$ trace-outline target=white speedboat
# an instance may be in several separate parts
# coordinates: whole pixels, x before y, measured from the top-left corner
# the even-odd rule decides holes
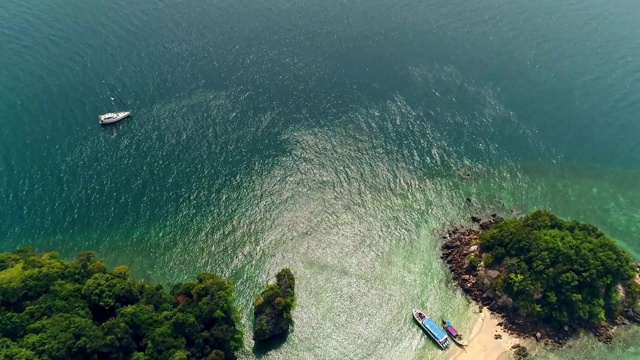
[[[114,123],[123,119],[129,116],[130,116],[131,112],[129,111],[123,111],[121,112],[115,112],[103,114],[99,116],[99,123],[102,124],[107,124]]]

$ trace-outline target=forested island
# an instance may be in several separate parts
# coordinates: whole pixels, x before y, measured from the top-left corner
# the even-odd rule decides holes
[[[97,259],[94,252],[81,252],[74,261],[63,261],[56,252],[39,254],[30,249],[20,249],[14,252],[0,254],[0,359],[165,359],[169,360],[204,359],[212,360],[235,359],[235,352],[242,348],[243,334],[238,326],[240,319],[234,303],[233,285],[230,281],[209,273],[198,274],[196,282],[177,283],[168,293],[161,285],[150,285],[134,280],[127,267],[122,266],[109,270],[104,262]]]
[[[521,335],[534,337],[539,341],[545,339],[561,344],[584,329],[595,333],[601,341],[608,342],[612,341],[611,326],[627,323],[626,318],[640,323],[638,268],[629,254],[619,248],[616,243],[593,225],[563,220],[547,211],[537,211],[520,218],[501,218],[494,214],[486,221],[472,216],[474,226],[464,229],[453,229],[445,236],[442,257],[449,266],[455,280],[466,293],[483,306],[504,316],[504,326],[509,330]]]
[[[255,316],[253,340],[257,341],[264,341],[279,335],[287,334],[293,321],[292,315],[292,311],[295,306],[295,279],[290,269],[286,268],[280,271],[277,275],[275,284],[268,284],[266,288],[257,298],[254,305],[254,318]]]

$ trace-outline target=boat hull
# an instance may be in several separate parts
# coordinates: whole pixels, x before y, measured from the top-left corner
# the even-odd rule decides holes
[[[467,345],[467,344],[463,342],[461,341],[463,340],[458,340],[458,338],[451,336],[449,337],[451,338],[453,342],[462,347],[468,346]]]
[[[105,124],[109,124],[117,122],[122,120],[130,116],[131,112],[130,111],[126,111],[124,112],[108,113],[99,116],[99,123],[104,125]]]

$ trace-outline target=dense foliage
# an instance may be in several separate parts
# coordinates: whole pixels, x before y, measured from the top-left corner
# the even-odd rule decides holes
[[[295,279],[290,269],[286,268],[280,271],[277,275],[275,284],[268,284],[266,288],[255,301],[254,314],[255,318],[253,339],[257,341],[261,341],[280,334],[286,333],[293,321],[292,316],[292,311],[295,305]]]
[[[635,304],[640,294],[639,286],[635,280],[636,270],[631,257],[594,226],[573,221],[565,221],[546,211],[536,211],[520,219],[506,219],[498,222],[489,230],[483,232],[479,238],[485,266],[503,270],[495,283],[496,290],[504,293],[521,305],[529,314],[554,325],[561,326],[571,323],[600,323],[618,316],[622,302]],[[625,297],[621,298],[619,286],[624,290]]]
[[[233,359],[242,345],[242,333],[236,326],[239,320],[234,304],[233,286],[229,281],[208,273],[200,274],[196,282],[177,284],[170,295],[161,287],[134,281],[127,267],[121,266],[109,271],[104,262],[97,260],[94,252],[79,253],[75,261],[60,260],[57,253],[38,254],[29,249],[21,249],[11,253],[0,253],[0,359],[221,359]]]

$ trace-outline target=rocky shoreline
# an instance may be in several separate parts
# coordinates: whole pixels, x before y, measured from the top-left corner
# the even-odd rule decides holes
[[[566,326],[560,330],[553,328],[542,322],[524,313],[514,301],[504,294],[494,292],[491,287],[501,273],[499,268],[491,268],[485,269],[481,261],[482,257],[478,243],[479,236],[482,232],[491,228],[501,217],[496,214],[491,214],[486,220],[472,215],[470,225],[463,228],[454,228],[450,230],[443,236],[442,253],[441,257],[451,271],[453,281],[472,299],[482,308],[486,307],[490,311],[501,315],[504,320],[500,325],[509,333],[525,338],[532,338],[547,345],[556,346],[563,346],[570,339],[580,332],[580,328],[576,326]],[[619,317],[614,323],[594,326],[590,329],[600,341],[610,344],[613,340],[613,332],[616,325],[627,325],[629,320],[640,324],[640,308],[628,308],[623,311],[624,317]]]

